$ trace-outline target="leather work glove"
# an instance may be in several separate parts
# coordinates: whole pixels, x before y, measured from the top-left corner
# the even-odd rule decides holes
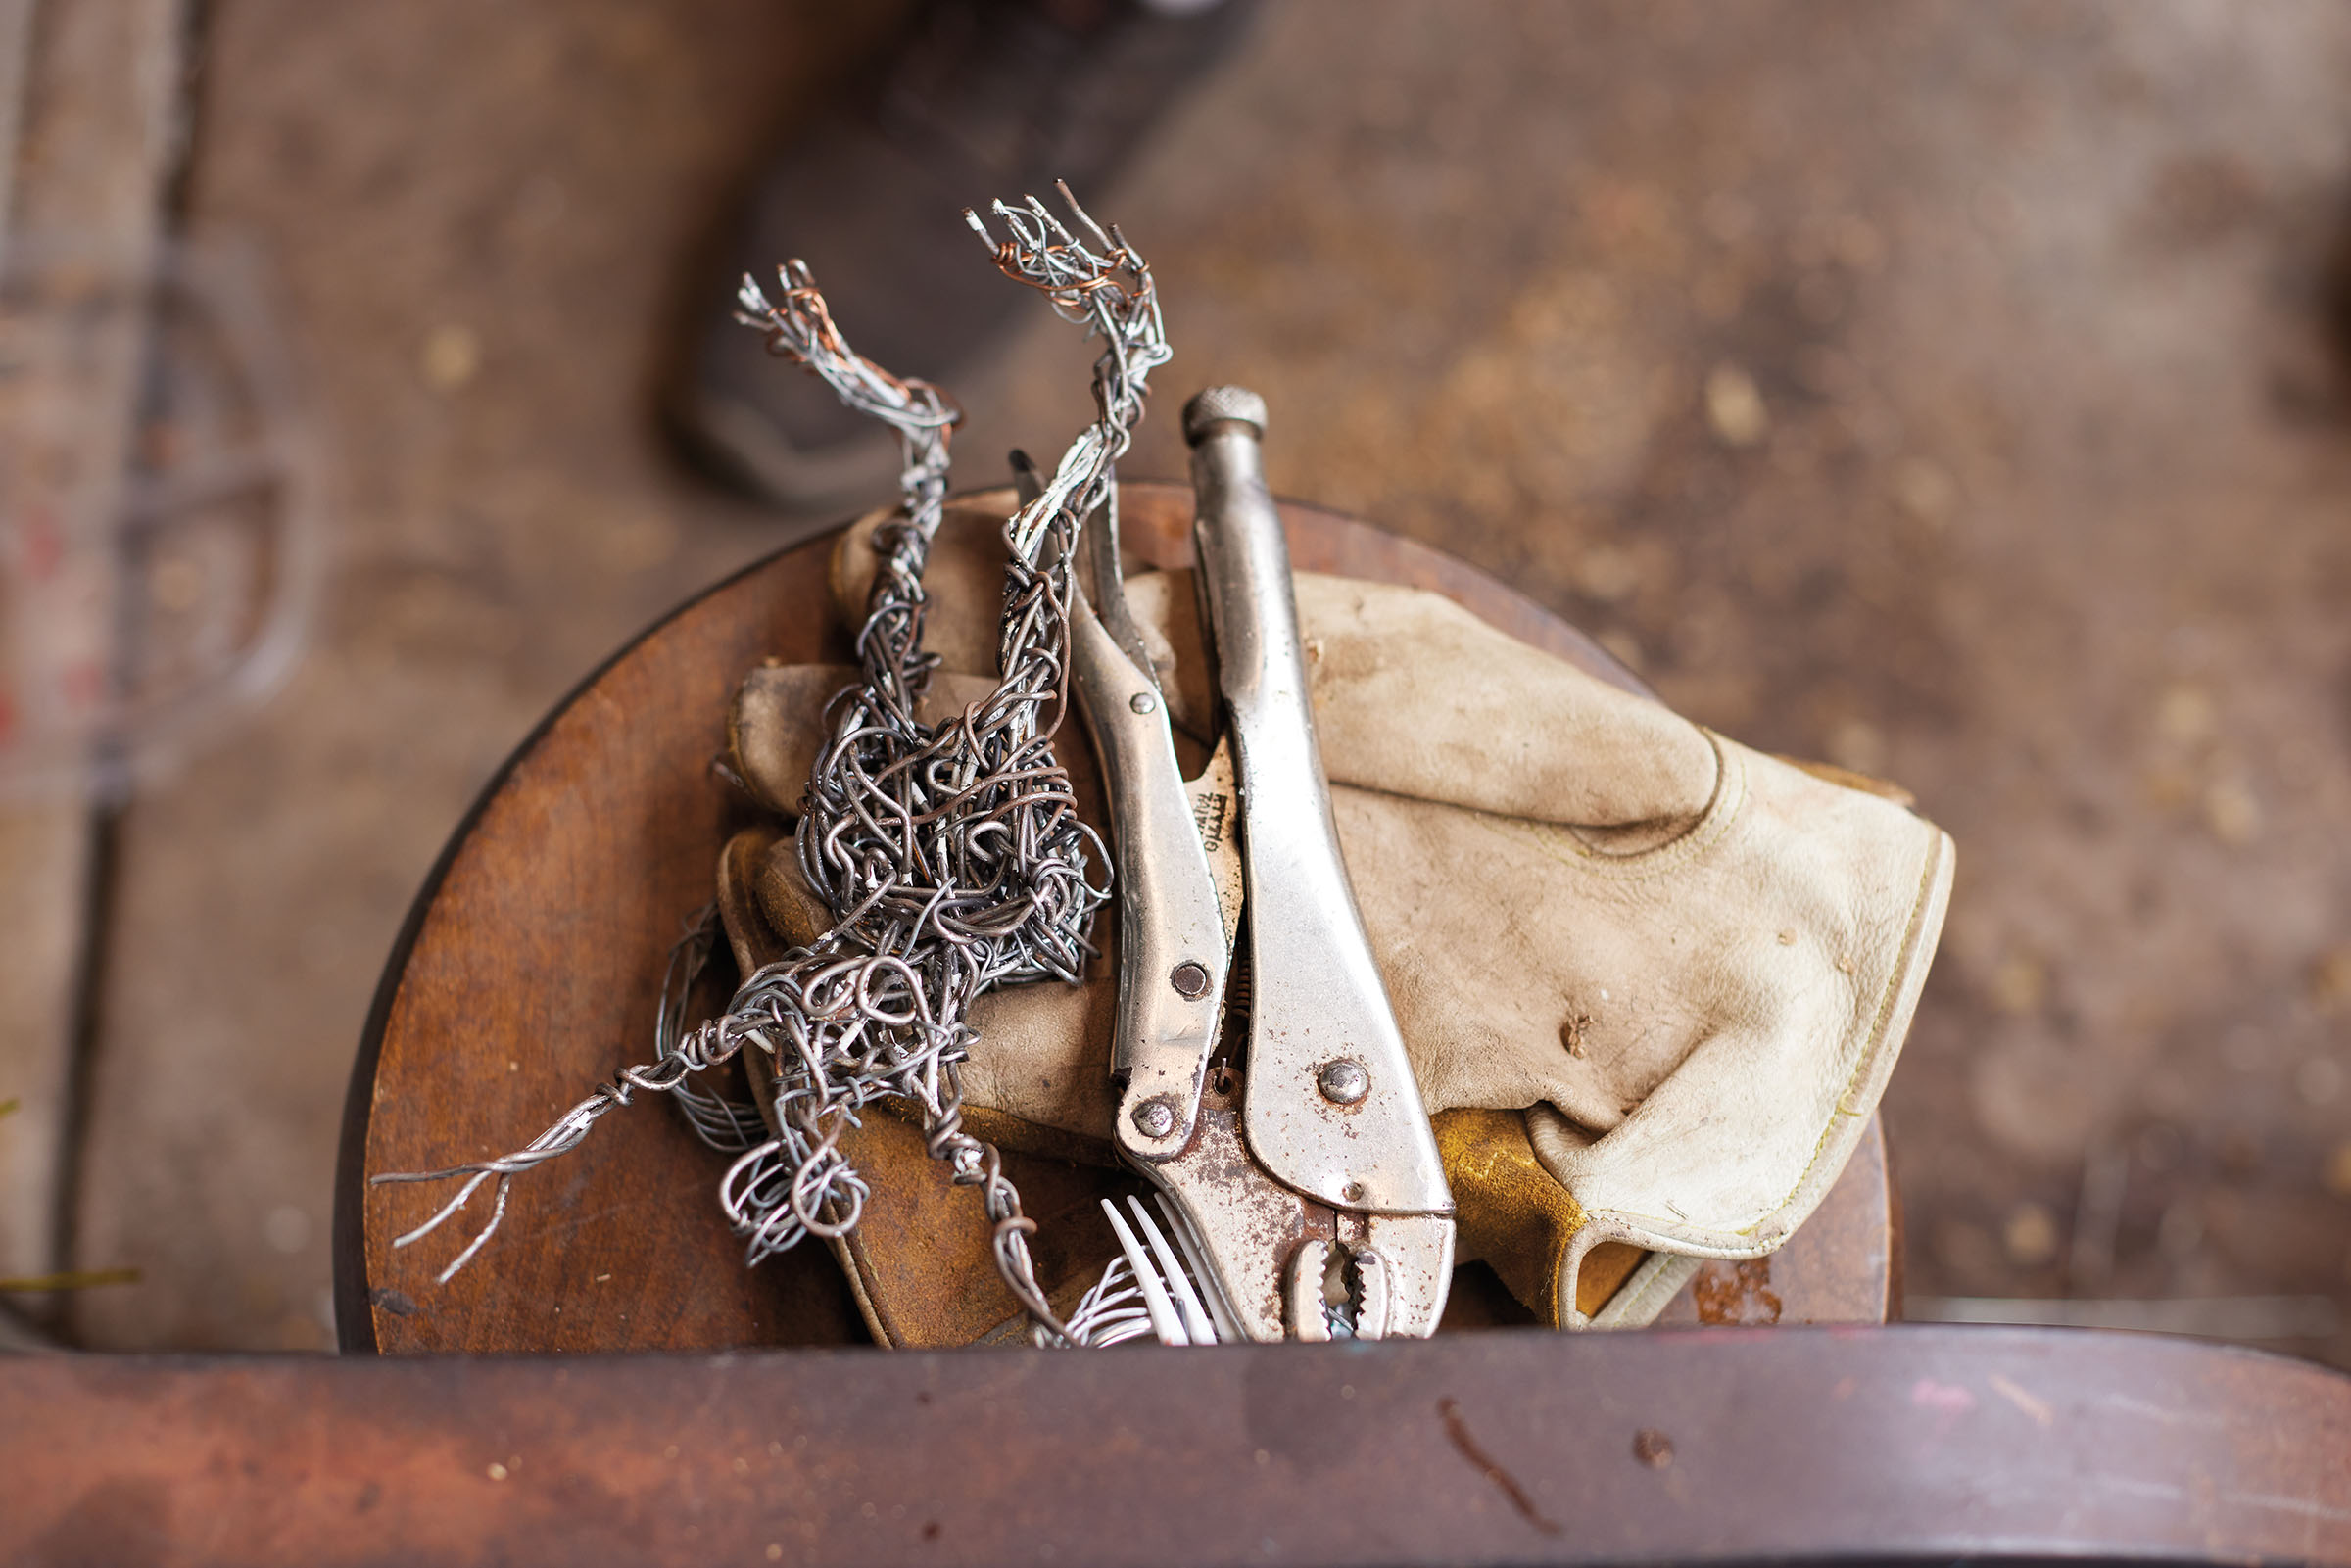
[[[1752,1259],[1777,1248],[1826,1196],[1874,1111],[1909,1024],[1944,915],[1954,855],[1947,836],[1893,800],[1744,747],[1496,631],[1446,598],[1423,591],[1300,572],[1295,583],[1318,732],[1349,871],[1459,1207],[1459,1259],[1484,1259],[1538,1319],[1567,1328],[1649,1323],[1704,1258]],[[1004,1147],[1115,1169],[1108,1060],[1116,987],[1108,965],[1081,985],[1032,985],[989,993],[971,1015],[980,1037],[963,1075],[969,1127]],[[928,708],[949,714],[988,690],[993,660],[1002,512],[976,498],[948,515],[935,546],[930,644],[944,657]],[[729,725],[733,767],[755,798],[792,815],[821,736],[823,704],[855,675],[844,667],[765,667],[750,674]],[[767,829],[730,844],[720,881],[729,928],[747,967],[832,924],[800,879],[789,835]],[[1205,758],[1212,689],[1187,571],[1129,578],[1128,590],[1176,722]],[[843,537],[833,569],[838,606],[854,625],[871,572],[870,518]],[[930,1291],[870,1259],[846,1259],[870,1317]],[[1088,746],[1073,725],[1058,746],[1089,822],[1106,823]],[[889,1343],[945,1343],[931,1302],[899,1309]],[[908,1275],[940,1267],[928,1239],[901,1260]],[[991,1271],[983,1236],[971,1250],[972,1290]],[[946,1180],[868,1170],[878,1194],[889,1182]]]

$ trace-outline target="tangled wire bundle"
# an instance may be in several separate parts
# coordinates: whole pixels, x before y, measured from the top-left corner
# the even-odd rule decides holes
[[[864,1107],[894,1095],[919,1108],[931,1156],[947,1162],[957,1183],[982,1187],[999,1271],[1048,1343],[1086,1343],[1056,1317],[1034,1275],[1020,1200],[993,1148],[962,1128],[960,1071],[976,1036],[965,1021],[976,998],[1000,983],[1079,978],[1094,915],[1109,897],[1103,845],[1081,821],[1052,741],[1067,713],[1071,565],[1080,529],[1110,498],[1115,468],[1143,413],[1150,372],[1170,357],[1150,271],[1120,232],[1097,226],[1062,186],[1077,233],[1034,199],[992,207],[1010,234],[998,243],[976,213],[965,214],[1008,277],[1042,291],[1059,314],[1105,341],[1092,375],[1098,416],[1067,449],[1049,482],[1005,524],[1010,552],[997,686],[985,698],[933,727],[915,715],[938,657],[923,650],[924,569],[944,506],[950,432],[961,414],[935,386],[893,375],[849,349],[802,262],[785,264],[775,304],[746,275],[738,317],[830,385],[844,403],[892,426],[903,446],[902,509],[874,534],[879,565],[857,645],[862,679],[834,697],[795,834],[799,865],[838,922],[826,935],[747,976],[722,1016],[686,1030],[683,1004],[716,930],[708,910],[675,954],[659,1016],[657,1059],[603,1083],[527,1147],[504,1158],[428,1172],[377,1175],[373,1182],[471,1178],[442,1210],[394,1245],[427,1236],[496,1177],[492,1218],[439,1277],[452,1278],[498,1229],[511,1177],[578,1145],[600,1117],[645,1089],[674,1094],[705,1143],[741,1153],[721,1183],[721,1202],[755,1262],[811,1235],[838,1236],[857,1225],[869,1189],[840,1143]],[[773,1115],[692,1084],[690,1074],[729,1062],[748,1044],[775,1059]]]

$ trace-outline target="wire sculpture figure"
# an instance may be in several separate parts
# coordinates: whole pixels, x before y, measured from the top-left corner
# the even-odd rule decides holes
[[[923,648],[925,564],[942,513],[956,405],[929,382],[895,376],[850,349],[802,262],[785,263],[774,302],[746,275],[737,318],[766,335],[770,350],[817,374],[845,404],[891,426],[902,445],[901,509],[875,532],[878,568],[857,644],[861,679],[833,698],[795,832],[796,861],[837,921],[830,932],[745,977],[722,1016],[687,1029],[684,1001],[717,929],[704,910],[671,956],[652,1063],[623,1069],[518,1152],[437,1171],[375,1175],[370,1183],[468,1178],[442,1210],[394,1243],[403,1248],[432,1233],[495,1179],[492,1217],[439,1276],[453,1278],[499,1228],[512,1178],[578,1146],[600,1117],[647,1090],[673,1094],[704,1142],[739,1155],[720,1183],[720,1199],[753,1264],[811,1236],[838,1237],[857,1225],[870,1190],[840,1143],[866,1107],[894,1096],[918,1108],[929,1153],[984,1196],[997,1268],[1045,1344],[1100,1344],[1147,1331],[1107,1277],[1064,1324],[1037,1281],[1027,1239],[1033,1229],[993,1147],[963,1129],[961,1069],[977,1036],[966,1021],[973,1001],[995,985],[1080,977],[1094,916],[1110,896],[1105,847],[1081,819],[1052,744],[1068,714],[1072,564],[1080,530],[1111,499],[1115,468],[1144,412],[1150,373],[1170,357],[1150,269],[1118,229],[1098,226],[1062,185],[1074,228],[1035,199],[992,205],[1004,239],[974,212],[965,214],[1006,277],[1041,291],[1058,314],[1104,342],[1092,375],[1097,417],[1071,443],[1042,491],[1011,516],[999,683],[987,696],[933,726],[915,716],[938,658]],[[689,1081],[748,1048],[769,1054],[776,1088],[766,1115]]]

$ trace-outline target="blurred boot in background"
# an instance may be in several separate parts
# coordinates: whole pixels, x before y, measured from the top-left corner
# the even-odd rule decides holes
[[[961,210],[1068,183],[1090,205],[1102,197],[1180,94],[1229,55],[1259,0],[928,0],[874,78],[818,112],[760,174],[716,248],[717,265],[696,272],[682,358],[666,391],[664,419],[689,455],[718,476],[789,511],[827,510],[889,492],[899,461],[889,433],[843,408],[822,384],[774,360],[758,335],[733,320],[735,288],[746,271],[770,286],[779,262],[804,259],[856,350],[892,370],[948,386],[1030,303],[983,263]]]

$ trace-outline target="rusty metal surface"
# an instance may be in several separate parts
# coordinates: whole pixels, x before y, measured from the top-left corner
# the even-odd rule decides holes
[[[2351,1563],[2351,1380],[2302,1362],[2148,1337],[1895,1327],[1604,1337],[1508,1331],[1436,1342],[1062,1354],[834,1351],[712,1357],[321,1360],[46,1357],[0,1362],[0,1559],[16,1564],[665,1563],[1361,1563],[2081,1555]]]

